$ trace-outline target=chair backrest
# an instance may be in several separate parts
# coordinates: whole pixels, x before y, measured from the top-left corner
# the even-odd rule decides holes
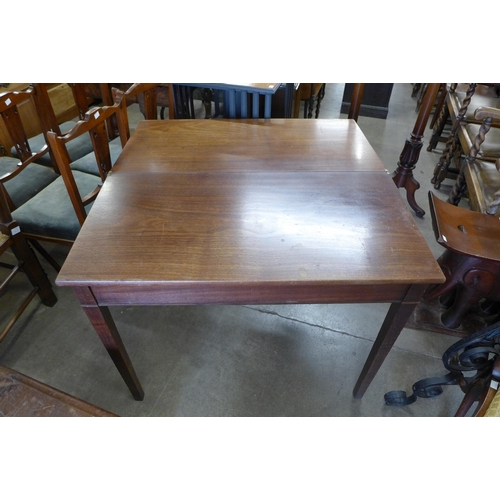
[[[130,132],[127,109],[126,111],[127,106],[133,103],[138,103],[146,120],[154,120],[158,119],[158,105],[157,94],[160,83],[134,83],[128,90],[124,91],[114,87],[112,89],[113,100],[115,104],[121,105],[123,111],[117,116],[118,128],[120,135],[126,135],[128,140]]]
[[[102,184],[100,184],[89,194],[82,196],[78,190],[70,164],[70,160],[66,145],[71,141],[88,132],[93,144],[96,164],[103,182],[111,170],[112,166],[108,136],[107,123],[111,117],[116,116],[118,122],[124,122],[120,115],[126,112],[124,104],[118,103],[112,106],[100,107],[89,110],[81,120],[65,136],[60,136],[53,132],[48,132],[48,140],[77,216],[81,225],[86,217],[85,206],[89,204],[95,200]],[[130,134],[125,129],[120,135],[121,144],[124,148]]]
[[[50,151],[46,144],[40,151],[32,152],[24,126],[19,111],[19,106],[31,100],[35,94],[35,90],[34,86],[30,86],[27,90],[19,91],[9,91],[0,93],[0,116],[3,120],[7,131],[15,147],[18,156],[21,162],[15,172],[10,178],[26,167],[30,163],[45,155]],[[1,178],[4,182],[9,179]]]

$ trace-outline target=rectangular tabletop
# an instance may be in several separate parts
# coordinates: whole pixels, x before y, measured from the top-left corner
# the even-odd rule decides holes
[[[113,172],[184,172],[245,171],[249,172],[262,171],[321,171],[326,172],[385,171],[385,167],[354,120],[248,119],[244,120],[174,120],[140,121],[113,168]]]
[[[376,372],[427,285],[444,282],[442,273],[391,178],[355,122],[348,120],[201,120],[173,121],[142,121],[123,150],[91,210],[56,280],[57,285],[72,286],[106,346],[115,331],[110,315],[99,310],[106,306],[129,304],[228,304],[394,302],[379,336],[383,346],[374,346],[375,364],[368,362],[369,370]],[[374,373],[360,377],[365,381],[360,396]],[[103,334],[103,324],[110,330]]]

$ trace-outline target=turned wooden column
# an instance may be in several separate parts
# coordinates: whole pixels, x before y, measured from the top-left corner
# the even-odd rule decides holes
[[[405,188],[407,193],[407,201],[418,217],[424,217],[425,211],[415,202],[415,191],[421,186],[413,175],[413,171],[416,165],[423,144],[422,140],[426,126],[440,87],[440,83],[427,84],[428,85],[414,128],[401,153],[398,167],[392,175],[393,180],[398,188]]]

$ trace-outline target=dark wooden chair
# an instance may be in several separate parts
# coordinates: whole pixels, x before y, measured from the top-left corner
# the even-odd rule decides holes
[[[0,181],[5,189],[5,194],[10,209],[13,210],[23,204],[59,177],[55,170],[42,165],[43,158],[47,156],[50,165],[49,149],[45,142],[38,146],[28,139],[19,111],[19,106],[31,100],[34,94],[34,87],[24,91],[11,91],[0,93],[0,116],[4,123],[7,131],[15,146],[16,157],[6,156],[0,156]]]
[[[59,137],[55,132],[48,132],[49,144],[54,154],[61,176],[20,207],[13,211],[12,216],[18,221],[23,232],[30,241],[49,241],[66,245],[72,245],[102,185],[113,165],[110,143],[108,139],[107,123],[110,117],[122,112],[122,104],[112,106],[92,109],[85,115],[85,119],[78,122],[69,133]],[[98,175],[74,169],[66,146],[72,141],[85,134],[90,135],[94,150],[91,154]],[[61,267],[43,249],[36,247],[57,271]],[[127,137],[120,137],[122,147],[127,142]]]
[[[459,328],[464,315],[473,307],[481,303],[500,302],[500,220],[496,217],[452,205],[437,198],[433,193],[429,193],[429,199],[433,228],[437,242],[447,250],[439,257],[438,262],[446,278],[443,284],[429,288],[422,299],[429,301],[438,298],[448,308],[441,316],[441,321],[447,328]]]
[[[44,305],[51,307],[57,302],[57,298],[54,293],[50,283],[44,271],[31,248],[27,242],[24,235],[20,230],[18,222],[13,219],[8,206],[4,188],[0,184],[0,255],[3,255],[8,249],[12,252],[17,261],[15,264],[7,262],[2,262],[1,267],[8,270],[8,274],[0,283],[0,297],[3,295],[8,285],[16,274],[20,271],[24,272],[31,284],[31,290],[18,308],[8,319],[3,327],[0,331],[0,342],[5,338],[28,305],[37,294]]]
[[[294,116],[298,117],[300,113],[301,102],[304,104],[304,109],[303,118],[312,118],[314,108],[314,104],[316,104],[315,114],[315,118],[319,117],[320,110],[322,99],[324,98],[326,85],[325,83],[300,83],[299,87],[296,93],[295,100],[295,107]]]

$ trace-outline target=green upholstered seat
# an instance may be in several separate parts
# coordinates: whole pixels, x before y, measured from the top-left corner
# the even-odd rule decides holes
[[[42,166],[31,162],[26,168],[13,178],[5,182],[4,186],[16,207],[19,207],[59,177],[51,167]],[[16,158],[5,156],[0,158],[0,178],[9,173],[15,170],[19,160]],[[43,158],[49,156],[46,153]]]
[[[67,147],[71,162],[84,156],[93,151],[92,143],[89,134],[85,134],[68,143]],[[40,134],[29,139],[29,143],[32,151],[39,151],[47,143],[44,136],[41,132]],[[78,120],[66,121],[60,125],[60,128],[62,135],[66,134],[74,127]],[[39,159],[38,163],[47,166],[52,166],[50,155],[47,154]],[[17,151],[12,147],[12,155],[17,157]]]
[[[39,193],[13,212],[12,217],[19,222],[21,229],[28,237],[32,235],[74,241],[81,227],[70,199],[62,177],[58,178]],[[93,190],[102,182],[99,177],[76,171],[73,174],[80,193],[83,197]],[[85,209],[87,214],[93,204],[89,204]]]
[[[70,164],[70,168],[75,171],[83,172],[97,176],[101,175],[100,174],[96,163],[95,154],[93,151],[75,161]],[[112,164],[113,166],[122,150],[120,137],[118,137],[109,142],[109,150]],[[67,143],[67,148],[76,140],[84,136],[80,136],[74,140]],[[88,133],[84,135],[88,137]]]

